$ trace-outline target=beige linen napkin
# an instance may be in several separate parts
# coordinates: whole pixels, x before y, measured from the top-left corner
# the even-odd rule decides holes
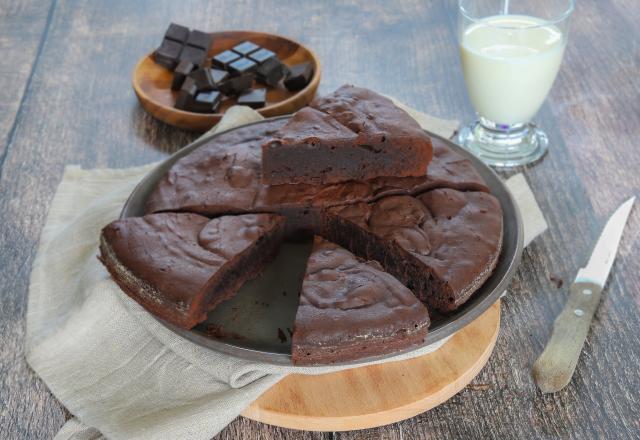
[[[210,439],[236,417],[254,400],[289,373],[317,374],[335,371],[341,367],[286,367],[248,361],[208,350],[181,338],[159,323],[134,301],[122,293],[96,258],[100,231],[103,226],[117,218],[124,202],[135,186],[156,164],[120,170],[108,169],[83,170],[77,166],[68,166],[52,202],[32,269],[27,316],[26,354],[28,362],[53,393],[76,418],[67,421],[55,439],[97,439],[103,436],[116,439]],[[215,129],[204,136],[261,119],[258,113],[246,107],[233,107]],[[526,203],[520,207],[528,224],[547,226],[524,179],[516,182],[516,193],[523,192]],[[445,136],[450,136],[457,126],[457,122],[439,120],[413,110],[407,109],[425,128]],[[437,349],[438,345],[423,348],[391,359],[398,360],[421,355]],[[531,238],[540,230],[528,234]]]

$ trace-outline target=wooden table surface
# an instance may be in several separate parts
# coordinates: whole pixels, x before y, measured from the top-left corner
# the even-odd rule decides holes
[[[0,0],[0,265],[0,438],[51,438],[70,416],[29,368],[24,359],[24,321],[30,270],[49,205],[65,165],[78,163],[85,167],[126,167],[158,160],[197,137],[153,120],[139,106],[130,85],[130,74],[137,59],[156,45],[170,20],[204,30],[251,29],[284,34],[307,44],[318,53],[324,68],[320,92],[329,92],[345,82],[362,85],[396,97],[414,107],[440,117],[468,120],[473,116],[463,85],[456,44],[456,4],[455,0],[349,1],[178,1]],[[542,395],[531,380],[531,367],[549,335],[553,320],[565,302],[569,282],[586,259],[606,219],[623,200],[640,193],[640,31],[640,7],[635,0],[579,1],[563,65],[550,96],[536,119],[549,132],[550,152],[542,163],[524,170],[551,227],[527,249],[504,304],[502,330],[490,362],[471,385],[442,406],[401,423],[360,432],[314,433],[281,429],[238,418],[219,435],[220,439],[256,438],[303,439],[535,438],[638,438],[640,434],[640,222],[640,208],[632,212],[615,265],[571,384],[557,395]]]

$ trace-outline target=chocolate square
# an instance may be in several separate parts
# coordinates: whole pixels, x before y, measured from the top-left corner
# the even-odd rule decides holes
[[[259,64],[261,64],[270,59],[274,58],[276,55],[275,53],[267,49],[262,48],[248,55],[248,58],[255,62]]]
[[[245,56],[260,49],[260,46],[257,45],[249,41],[245,41],[245,42],[239,44],[232,48],[233,51],[241,55]]]
[[[255,71],[257,64],[253,61],[247,58],[243,57],[233,62],[228,65],[228,70],[233,74],[238,75]]]
[[[180,56],[180,61],[185,60],[192,62],[195,66],[203,66],[205,62],[206,55],[206,51],[202,49],[187,45],[184,48]]]
[[[187,60],[181,60],[178,64],[174,71],[173,79],[171,89],[174,90],[179,90],[182,86],[187,76],[192,72],[195,67],[193,63]]]
[[[208,33],[203,32],[198,30],[192,30],[188,36],[187,45],[200,48],[206,51],[208,51],[211,45],[212,41],[212,36]]]
[[[252,86],[255,75],[251,73],[248,73],[233,77],[232,77],[218,84],[218,89],[227,95],[236,95],[248,89]]]
[[[265,106],[266,100],[266,89],[251,89],[246,91],[239,96],[237,100],[237,105],[245,105],[255,109],[260,108]]]
[[[211,76],[214,84],[217,85],[222,82],[229,78],[229,73],[226,71],[213,68],[211,68],[210,71]]]
[[[190,33],[188,28],[174,23],[171,23],[165,33],[164,39],[168,39],[185,44],[188,38]]]
[[[291,91],[297,91],[303,89],[309,82],[313,74],[313,65],[309,62],[303,62],[305,63],[298,64],[291,67],[287,76],[284,82],[286,88]]]
[[[256,77],[257,81],[269,86],[273,87],[277,86],[279,82],[287,73],[286,67],[276,58],[270,58],[262,64],[258,66],[256,73]]]
[[[190,109],[196,96],[197,92],[197,87],[193,78],[187,77],[184,82],[179,92],[176,102],[175,107],[179,109],[186,110]]]
[[[199,91],[209,91],[215,89],[215,84],[212,77],[211,72],[209,68],[200,68],[193,71],[188,77],[193,78]]]
[[[209,91],[207,92],[201,92],[197,94],[195,99],[191,107],[191,111],[202,113],[214,113],[217,109],[220,103],[222,96],[220,92],[216,91]]]
[[[226,70],[229,64],[242,57],[235,52],[228,50],[215,55],[212,59],[212,65],[215,67]]]
[[[160,47],[154,52],[153,56],[156,63],[170,70],[174,69],[178,63],[179,59],[180,59],[183,48],[182,44],[168,39],[164,39]]]

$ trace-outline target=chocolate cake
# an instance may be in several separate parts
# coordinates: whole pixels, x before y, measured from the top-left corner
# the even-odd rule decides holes
[[[502,209],[470,162],[454,151],[442,140],[433,136],[429,149],[433,156],[426,174],[412,170],[413,161],[405,158],[404,171],[388,176],[378,175],[393,161],[370,156],[381,144],[418,146],[420,136],[387,99],[366,90],[348,86],[328,97],[313,100],[312,106],[292,118],[267,121],[221,133],[174,163],[147,198],[146,216],[116,221],[102,230],[101,258],[120,287],[152,313],[186,329],[192,327],[220,302],[233,296],[246,280],[255,277],[275,254],[282,239],[316,238],[302,288],[292,341],[294,364],[315,364],[346,361],[396,351],[422,342],[430,321],[425,307],[445,313],[459,308],[483,284],[495,268],[502,244]],[[263,159],[268,170],[270,149],[261,149],[267,139],[284,139],[286,133],[292,138],[289,147],[306,148],[303,144],[316,136],[324,142],[316,154],[328,160],[314,164],[309,155],[291,153],[271,164],[278,168],[290,158],[299,168],[286,171],[287,180],[302,183],[263,184]],[[365,138],[371,141],[355,162],[367,165],[361,173],[350,168],[348,152]],[[331,154],[333,142],[343,142],[345,156]],[[351,175],[358,179],[335,182]],[[375,138],[381,133],[390,139]]]
[[[259,275],[268,262],[276,255],[282,240],[284,218],[270,214],[249,214],[237,216],[224,216],[211,220],[196,214],[160,213],[137,218],[129,218],[112,222],[103,229],[100,241],[100,258],[122,290],[152,313],[173,324],[188,329],[205,319],[207,312],[223,301],[233,296],[244,282]]]
[[[392,194],[417,194],[433,188],[449,187],[461,190],[488,191],[486,184],[468,160],[453,151],[441,140],[433,138],[434,155],[426,176],[401,178],[395,177],[381,177],[366,181],[353,181],[324,185],[266,185],[261,183],[261,145],[265,139],[273,135],[287,120],[279,119],[238,128],[219,135],[176,162],[159,182],[147,201],[146,213],[169,211],[191,212],[209,216],[235,213],[301,211],[373,200]]]
[[[427,310],[406,287],[389,274],[384,272],[378,262],[360,260],[347,250],[316,236],[303,283],[292,338],[292,362],[297,365],[342,362],[404,349],[423,342],[429,325],[429,316]]]
[[[324,217],[323,236],[349,249],[358,256],[380,262],[384,269],[401,281],[429,306],[442,312],[450,312],[466,302],[472,293],[480,287],[493,271],[498,259],[502,243],[502,212],[498,200],[490,194],[479,192],[463,192],[450,189],[436,189],[417,196],[390,196],[371,203],[362,203],[328,209]]]
[[[342,86],[332,94],[315,99],[310,106],[299,111],[266,142],[262,146],[262,182],[273,185],[306,183],[315,185],[353,180],[367,180],[382,176],[424,176],[432,156],[432,147],[430,138],[413,118],[388,99],[370,90],[351,86]]]

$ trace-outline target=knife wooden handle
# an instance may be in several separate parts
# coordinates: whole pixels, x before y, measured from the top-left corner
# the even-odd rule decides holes
[[[555,321],[551,336],[543,352],[533,365],[533,378],[543,393],[551,393],[559,391],[569,383],[574,371],[591,323],[593,316],[601,298],[602,288],[597,284],[586,282],[576,282],[571,285],[568,301],[564,308]]]

